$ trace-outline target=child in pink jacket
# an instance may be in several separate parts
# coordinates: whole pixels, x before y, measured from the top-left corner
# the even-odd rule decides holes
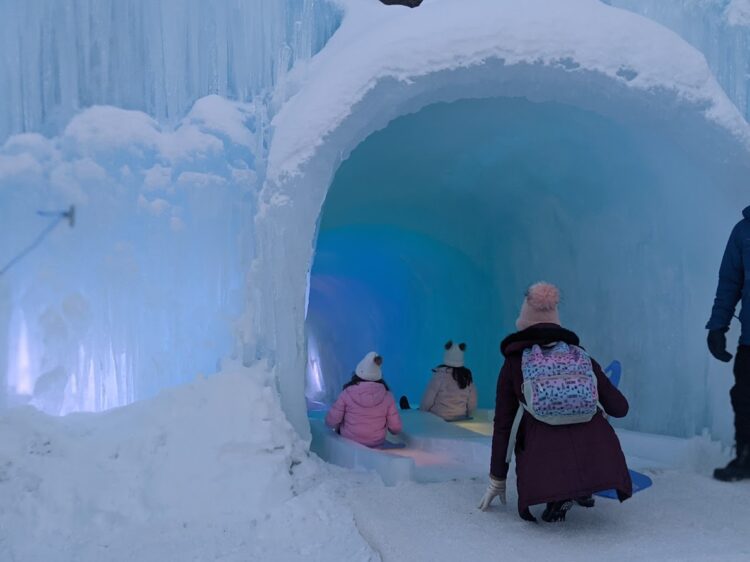
[[[350,382],[345,385],[343,391],[326,415],[325,421],[328,426],[338,431],[342,436],[370,447],[379,447],[385,442],[387,433],[398,434],[402,429],[402,422],[393,397],[383,379],[381,369],[382,359],[376,352],[369,352],[359,364]]]

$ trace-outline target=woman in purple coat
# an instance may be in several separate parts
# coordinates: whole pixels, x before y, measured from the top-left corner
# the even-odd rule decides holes
[[[505,361],[498,379],[489,486],[479,508],[485,511],[496,496],[505,504],[506,479],[509,467],[506,461],[508,446],[515,447],[519,514],[524,520],[537,521],[528,508],[533,505],[547,504],[541,519],[550,522],[564,520],[567,512],[574,503],[588,507],[593,507],[593,493],[614,488],[621,502],[632,496],[632,484],[620,443],[604,414],[614,417],[624,417],[628,411],[628,401],[611,383],[599,365],[591,360],[598,388],[598,397],[601,408],[588,422],[569,425],[550,425],[535,418],[527,410],[522,413],[514,444],[510,444],[514,421],[519,408],[523,407],[522,353],[536,345],[545,350],[561,342],[571,346],[579,346],[579,339],[576,334],[561,327],[558,311],[559,291],[552,284],[538,283],[529,288],[516,324],[519,331],[507,337],[500,345]]]

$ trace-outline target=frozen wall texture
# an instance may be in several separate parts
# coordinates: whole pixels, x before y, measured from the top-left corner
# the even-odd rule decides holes
[[[252,218],[256,210],[257,188],[265,171],[269,116],[288,93],[287,73],[295,63],[299,67],[320,49],[341,20],[338,8],[323,0],[163,1],[0,1],[0,215],[5,228],[0,241],[0,267],[30,243],[50,222],[35,213],[77,207],[76,228],[61,225],[35,250],[0,279],[0,405],[30,402],[50,413],[106,409],[152,395],[160,389],[216,370],[219,360],[233,353],[233,322],[243,309],[243,277],[253,255]]]
[[[278,85],[295,62],[305,60],[320,49],[339,22],[338,10],[323,0],[222,0],[207,2],[200,0],[61,0],[1,0],[0,5],[0,105],[0,141],[17,132],[57,133],[76,111],[99,103],[143,111],[163,122],[177,123],[197,99],[212,93],[246,102]]]
[[[255,210],[256,168],[260,142],[256,108],[214,96],[201,99],[175,129],[167,131],[143,113],[108,107],[93,107],[74,118],[59,137],[46,138],[36,134],[14,135],[0,150],[0,221],[4,226],[0,247],[3,264],[36,237],[50,221],[35,214],[76,205],[77,217],[75,228],[61,224],[42,244],[0,278],[0,325],[6,336],[0,350],[4,394],[11,403],[30,402],[49,413],[106,409],[152,395],[162,388],[216,371],[219,359],[232,353],[232,322],[242,305],[242,276],[252,254],[241,238]]]
[[[652,19],[670,28],[702,52],[721,85],[747,119],[750,119],[750,0],[603,0],[608,4],[630,10]]]

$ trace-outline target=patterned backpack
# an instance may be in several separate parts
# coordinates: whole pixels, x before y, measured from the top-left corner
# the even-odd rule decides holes
[[[550,349],[542,349],[538,344],[523,351],[522,366],[523,382],[522,393],[526,402],[523,406],[536,420],[552,425],[567,425],[589,422],[596,413],[599,406],[597,383],[591,360],[587,353],[579,347],[560,342]]]
[[[542,349],[538,344],[524,351],[522,357],[523,395],[525,403],[521,403],[514,421],[506,454],[506,463],[511,461],[520,424],[525,411],[541,422],[553,425],[566,425],[589,422],[601,407],[598,397],[597,381],[591,360],[587,353],[579,347],[559,342],[550,349]]]

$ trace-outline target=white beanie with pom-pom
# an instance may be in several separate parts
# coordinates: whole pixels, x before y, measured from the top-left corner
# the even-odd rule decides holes
[[[519,332],[536,324],[547,323],[560,325],[560,319],[558,309],[558,305],[560,301],[560,292],[557,287],[549,283],[543,282],[532,284],[528,289],[518,318],[516,322],[516,326]]]
[[[369,352],[360,362],[356,367],[355,374],[361,379],[367,381],[378,381],[382,379],[382,373],[380,365],[382,364],[382,358],[375,352]]]

